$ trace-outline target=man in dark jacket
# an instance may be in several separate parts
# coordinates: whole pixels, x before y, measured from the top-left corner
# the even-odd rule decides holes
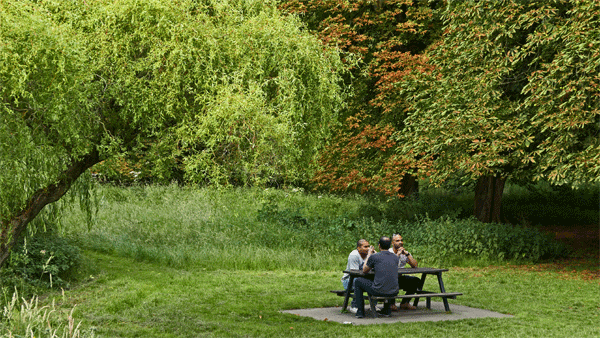
[[[357,309],[356,318],[364,318],[364,304],[363,293],[366,292],[374,296],[395,296],[399,293],[398,280],[398,269],[399,259],[397,255],[392,252],[388,251],[391,245],[391,239],[385,236],[380,238],[379,243],[379,248],[380,252],[374,254],[374,250],[371,247],[363,265],[363,273],[369,273],[372,269],[374,272],[374,279],[370,280],[366,278],[359,277],[354,280],[354,292],[358,310]],[[385,302],[384,307],[381,313],[387,316],[391,315],[390,302]]]

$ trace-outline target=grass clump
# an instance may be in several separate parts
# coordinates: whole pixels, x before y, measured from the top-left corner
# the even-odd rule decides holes
[[[62,338],[86,338],[95,336],[95,330],[80,330],[80,323],[76,324],[73,316],[74,308],[69,312],[56,307],[54,301],[49,305],[40,305],[37,295],[28,301],[22,297],[19,301],[18,293],[16,291],[10,300],[3,307],[2,312],[3,318],[0,322],[0,338],[19,337]]]

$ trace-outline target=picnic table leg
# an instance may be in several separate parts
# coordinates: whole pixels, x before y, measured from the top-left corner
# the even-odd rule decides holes
[[[420,291],[423,289],[424,284],[427,274],[423,273],[421,277],[420,285],[417,290]],[[419,298],[417,296],[414,301],[413,306],[417,307],[417,306],[419,302]],[[427,308],[430,309],[430,298],[427,298]]]
[[[352,276],[350,276],[348,287],[348,288],[346,291],[346,292],[343,305],[341,311],[343,312],[346,310],[348,303],[350,295],[353,289],[353,283],[354,277]]]
[[[372,316],[375,318],[377,318],[377,313],[373,298],[373,296],[371,294],[367,293]]]
[[[440,271],[437,275],[441,293],[445,293],[446,292],[444,286],[442,279],[442,274]],[[447,297],[442,297],[445,309],[446,312],[450,312],[450,310],[448,302]]]

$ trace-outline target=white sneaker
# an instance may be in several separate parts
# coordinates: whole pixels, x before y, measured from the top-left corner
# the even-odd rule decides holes
[[[358,308],[356,307],[350,307],[349,310],[350,313],[355,314],[357,313]]]

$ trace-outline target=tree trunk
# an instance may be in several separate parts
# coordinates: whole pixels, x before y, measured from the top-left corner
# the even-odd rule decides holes
[[[414,176],[410,174],[405,174],[402,178],[400,184],[400,188],[398,192],[402,197],[402,198],[406,198],[413,195],[414,194],[418,194],[418,182],[415,176]]]
[[[29,223],[39,214],[43,207],[60,199],[70,188],[73,182],[84,172],[89,168],[100,161],[99,152],[95,151],[85,156],[77,161],[72,163],[60,176],[59,181],[37,191],[33,194],[24,208],[15,214],[9,219],[4,219],[0,220],[0,267],[4,264],[8,257],[10,252],[17,242],[21,234],[26,228]]]
[[[493,176],[483,176],[478,179],[475,191],[474,216],[481,221],[487,223],[493,223],[491,222],[500,223],[501,221],[501,203],[503,191],[506,179],[504,178]]]

